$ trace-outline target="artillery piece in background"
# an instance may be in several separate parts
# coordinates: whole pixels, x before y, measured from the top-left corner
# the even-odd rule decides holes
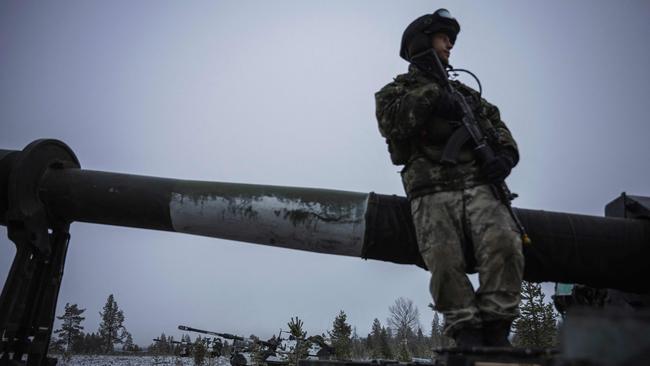
[[[178,355],[180,357],[189,357],[191,354],[192,344],[188,342],[184,341],[177,341],[174,340],[170,341],[164,341],[166,342],[179,346]],[[153,341],[157,343],[162,342],[163,342],[163,340],[162,340],[158,338],[154,338]]]
[[[266,361],[270,356],[275,356],[280,344],[280,338],[273,337],[267,341],[263,341],[258,339],[246,339],[240,336],[227,333],[221,333],[203,330],[187,326],[179,325],[178,328],[180,330],[199,333],[214,336],[220,342],[215,343],[220,346],[215,349],[215,344],[214,342],[212,347],[213,357],[217,357],[221,356],[221,352],[223,345],[219,338],[227,339],[232,341],[232,349],[230,357],[230,362],[231,366],[246,366],[248,363],[248,359],[245,354],[253,352],[254,347],[260,347],[259,353],[262,361]]]
[[[18,364],[43,365],[50,364],[47,353],[69,237],[69,224],[74,221],[188,233],[280,247],[424,266],[418,250],[407,200],[399,196],[316,189],[179,180],[86,170],[82,169],[73,151],[62,142],[54,140],[36,140],[21,151],[0,150],[0,224],[7,226],[8,236],[16,245],[17,251],[0,299],[0,364]],[[646,294],[650,291],[650,245],[650,198],[624,195],[608,205],[607,217],[591,216],[515,208],[533,243],[523,247],[525,259],[525,281],[573,283],[631,293]],[[585,343],[583,354],[573,352],[568,338],[563,347],[563,357],[591,357],[588,352],[601,345]],[[635,320],[648,330],[648,317]],[[578,327],[585,336],[594,333],[586,327]],[[626,333],[621,330],[617,335],[623,338]],[[594,324],[586,320],[583,325]]]

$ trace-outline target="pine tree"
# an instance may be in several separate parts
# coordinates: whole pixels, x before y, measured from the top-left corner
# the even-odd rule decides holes
[[[385,358],[382,352],[382,327],[379,320],[375,318],[372,325],[371,332],[368,337],[370,341],[371,348],[370,349],[370,353],[372,358]]]
[[[302,339],[306,337],[306,333],[303,329],[303,321],[301,320],[296,316],[296,318],[292,317],[289,323],[287,323],[290,333],[294,338]]]
[[[62,321],[61,328],[54,331],[54,333],[58,335],[59,343],[62,347],[64,351],[69,352],[73,350],[73,346],[75,342],[79,342],[79,338],[83,336],[82,330],[85,328],[81,324],[81,322],[86,319],[80,315],[87,309],[79,309],[77,304],[72,304],[66,303],[64,310],[64,315],[55,317]]]
[[[365,339],[365,345],[367,352],[368,356],[372,359],[381,358],[375,354],[374,345],[372,334],[372,333],[369,333]]]
[[[194,363],[196,366],[200,366],[204,363],[207,351],[207,348],[203,339],[199,336],[197,336],[192,348]]]
[[[365,346],[365,342],[359,337],[355,326],[353,328],[351,339],[352,347],[352,358],[358,360],[366,358],[368,352]]]
[[[332,330],[328,332],[332,342],[332,346],[334,349],[336,359],[341,360],[345,360],[351,358],[351,332],[352,330],[350,325],[346,323],[347,316],[342,309],[334,321]]]
[[[103,350],[103,342],[100,336],[94,333],[92,333],[83,335],[83,340],[80,340],[76,349],[78,349],[77,353],[92,354],[100,354]]]
[[[134,342],[133,344],[133,339],[131,334],[127,332],[127,335],[122,348],[125,351],[129,352],[133,352],[135,347]]]
[[[158,338],[154,339],[154,343],[149,347],[149,351],[158,354],[164,354],[166,346],[167,340],[165,333],[163,332]]]
[[[434,306],[430,302],[429,306],[433,311],[434,314],[431,326],[431,345],[434,349],[437,348],[446,347],[450,346],[453,342],[451,338],[444,335],[443,330],[444,328],[438,312],[435,310]]]
[[[431,325],[431,331],[430,335],[431,341],[431,345],[434,349],[437,348],[442,347],[441,334],[441,327],[439,318],[438,313],[434,311],[434,316]]]
[[[103,341],[103,351],[107,353],[113,352],[115,345],[123,343],[128,333],[123,324],[125,318],[122,310],[120,310],[117,303],[114,299],[113,294],[110,294],[103,308],[103,310],[100,314],[102,320],[99,329],[99,334]]]
[[[292,317],[290,321],[287,325],[289,329],[291,335],[296,342],[292,349],[290,350],[291,352],[288,357],[289,365],[297,365],[299,360],[307,358],[309,353],[309,349],[311,345],[306,338],[307,332],[303,330],[303,321],[296,317]]]
[[[174,354],[176,345],[175,345],[173,336],[169,336],[167,341],[168,345],[168,353],[169,355],[173,355]]]
[[[412,357],[408,347],[408,341],[404,338],[398,341],[398,346],[397,359],[398,361],[403,362],[410,362],[412,359]]]
[[[161,344],[161,353],[167,355],[171,354],[172,352],[173,343],[171,343],[173,339],[173,337],[171,336],[167,337],[166,338],[164,333],[162,333],[161,337],[163,337],[163,341]]]
[[[416,338],[412,345],[411,352],[415,357],[423,357],[427,356],[427,351],[428,347],[426,338],[420,326],[417,330]]]
[[[551,303],[545,304],[541,285],[529,282],[522,282],[522,300],[519,307],[520,313],[520,317],[516,319],[513,326],[515,335],[513,339],[515,345],[519,347],[534,347],[539,348],[552,347],[555,345],[557,336],[557,316]]]
[[[86,335],[84,332],[80,332],[78,336],[73,339],[73,342],[71,346],[71,353],[74,354],[81,354],[85,352],[85,347],[86,347],[85,343]]]
[[[65,351],[65,346],[62,340],[57,338],[55,339],[53,338],[50,342],[48,348],[48,354],[63,354]]]
[[[380,351],[382,358],[387,359],[393,359],[393,354],[390,346],[391,338],[390,330],[382,326],[381,330],[379,343]]]
[[[181,353],[185,354],[189,354],[190,351],[192,347],[192,343],[191,338],[189,334],[183,334],[181,337],[181,344],[178,351],[179,356]],[[229,355],[229,352],[228,343],[224,341],[222,351],[222,355]]]

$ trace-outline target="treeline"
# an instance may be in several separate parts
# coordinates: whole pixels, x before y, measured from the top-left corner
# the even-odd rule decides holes
[[[431,359],[436,348],[454,346],[453,340],[443,334],[443,323],[442,316],[434,310],[433,304],[428,304],[433,312],[433,318],[427,330],[421,326],[419,310],[410,299],[399,297],[389,308],[389,315],[384,325],[379,319],[375,318],[371,327],[371,332],[365,337],[358,335],[356,329],[348,325],[346,313],[342,310],[333,321],[332,330],[328,331],[333,349],[333,358],[339,360],[356,359],[360,360],[375,359],[391,359],[410,363],[415,358]],[[549,348],[557,346],[558,325],[558,316],[552,304],[546,301],[540,284],[524,282],[521,289],[520,315],[513,324],[511,337],[513,345],[517,347]],[[302,329],[302,321],[293,318],[288,325],[293,334],[301,334],[293,331],[297,322]],[[306,338],[306,333],[301,336]]]
[[[400,297],[388,308],[389,316],[383,324],[377,317],[372,323],[370,333],[363,337],[348,322],[347,315],[342,309],[333,320],[331,329],[325,334],[310,336],[304,329],[304,321],[294,316],[287,324],[293,343],[287,351],[290,364],[297,364],[297,360],[308,357],[312,345],[318,345],[322,351],[329,351],[328,358],[342,360],[392,359],[407,362],[417,358],[431,358],[435,348],[452,346],[454,341],[443,334],[443,319],[437,312],[433,311],[433,319],[426,329],[421,326],[419,310],[410,299]],[[76,304],[66,304],[64,314],[56,318],[62,320],[61,328],[56,330],[51,343],[51,352],[74,354],[100,354],[113,353],[118,345],[123,351],[134,352],[142,351],[133,341],[131,335],[123,325],[125,318],[111,294],[100,313],[102,320],[97,332],[84,333],[81,322],[85,319],[82,315],[85,309],[79,309]],[[520,305],[520,316],[514,323],[511,337],[514,345],[521,347],[552,347],[556,345],[557,339],[558,317],[551,304],[546,302],[540,284],[524,282],[522,286],[522,301]],[[183,351],[198,349],[207,352],[210,340],[199,336],[193,342],[189,335],[183,335],[179,341],[162,333],[160,337],[146,349],[149,353],[161,355],[178,355]],[[228,355],[232,352],[228,342],[223,342],[221,354]],[[428,304],[432,311],[434,305]]]
[[[373,320],[370,333],[364,337],[358,334],[357,330],[348,324],[345,312],[341,311],[333,321],[332,330],[328,332],[331,339],[331,344],[334,349],[334,359],[342,360],[351,359],[394,359],[400,361],[408,362],[416,358],[426,358],[430,359],[433,355],[433,349],[451,345],[453,341],[442,334],[443,327],[441,318],[438,313],[434,312],[433,319],[427,330],[420,324],[420,314],[418,309],[410,299],[399,297],[389,308],[389,315],[384,324],[377,318]]]
[[[110,293],[105,304],[100,312],[101,320],[97,332],[85,333],[84,328],[81,324],[86,318],[81,315],[87,310],[79,308],[77,304],[66,303],[63,315],[55,317],[63,322],[59,328],[54,330],[50,344],[50,353],[67,354],[109,354],[114,352],[117,346],[121,346],[122,351],[136,352],[140,351],[139,347],[133,343],[132,335],[127,330],[124,325],[125,317],[114,298]]]
[[[147,352],[162,355],[179,355],[183,349],[193,344],[190,336],[186,334],[182,335],[180,340],[175,340],[173,336],[166,336],[164,332],[155,340],[155,343],[151,343],[147,348]],[[202,338],[198,335],[197,340],[199,340]]]
[[[287,324],[290,335],[289,347],[285,350],[290,363],[295,365],[298,360],[306,358],[314,345],[321,349],[319,356],[337,360],[360,359],[395,359],[409,361],[413,358],[431,358],[433,348],[451,345],[452,340],[442,335],[442,325],[440,316],[435,312],[429,329],[425,330],[420,326],[419,311],[410,299],[400,298],[389,308],[390,315],[384,326],[379,319],[374,319],[371,332],[364,337],[359,335],[355,327],[349,324],[347,315],[342,309],[333,320],[331,329],[324,333],[310,336],[304,329],[304,321],[293,316]],[[189,335],[183,335],[179,341],[162,333],[148,348],[149,353],[160,355],[180,355],[185,349],[194,352],[198,345],[205,346],[207,338],[197,337],[193,342]],[[232,351],[232,345],[223,341],[222,355],[229,356]],[[264,354],[263,350],[252,349],[252,360]],[[257,339],[252,334],[251,339]],[[261,355],[256,355],[256,350]]]

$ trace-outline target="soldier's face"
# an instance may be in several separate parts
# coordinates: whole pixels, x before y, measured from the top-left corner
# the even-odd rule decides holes
[[[450,40],[447,34],[443,33],[434,33],[432,40],[433,44],[433,48],[438,56],[441,62],[446,65],[449,64],[450,52],[453,47],[453,45]]]

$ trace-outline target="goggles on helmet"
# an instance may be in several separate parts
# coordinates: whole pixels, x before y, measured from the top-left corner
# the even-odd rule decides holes
[[[437,10],[432,14],[428,16],[423,20],[424,26],[423,33],[428,34],[434,33],[440,30],[440,28],[446,25],[458,24],[456,20],[447,9],[442,8]],[[459,29],[454,31],[458,34]]]
[[[451,15],[451,14],[447,9],[441,8],[442,9],[438,9],[434,14],[443,18],[454,19]]]

